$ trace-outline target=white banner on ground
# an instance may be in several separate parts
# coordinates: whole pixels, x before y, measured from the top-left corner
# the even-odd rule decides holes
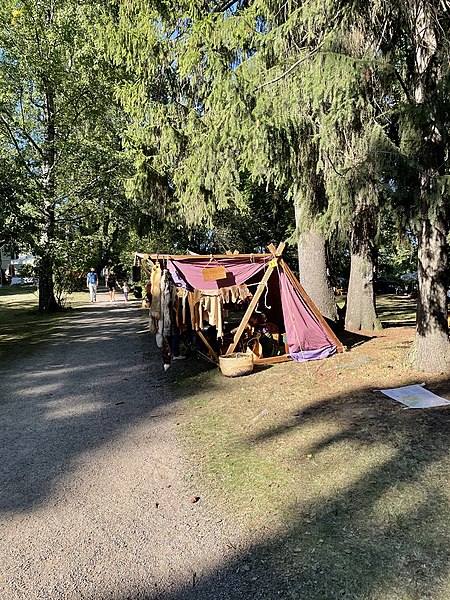
[[[425,389],[420,385],[412,385],[403,387],[380,390],[383,394],[405,405],[409,408],[425,408],[449,405],[450,401],[443,398]]]

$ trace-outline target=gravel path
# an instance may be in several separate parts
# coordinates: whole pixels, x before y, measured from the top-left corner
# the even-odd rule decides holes
[[[132,304],[106,302],[106,294],[99,294],[99,301],[72,315],[43,350],[2,374],[0,396],[0,435],[1,443],[0,480],[0,599],[5,600],[64,600],[232,598],[253,598],[251,573],[236,569],[238,534],[231,534],[198,490],[189,487],[185,461],[175,433],[177,408],[165,386],[161,359],[146,329],[145,315]],[[200,501],[192,504],[191,495],[201,495]]]

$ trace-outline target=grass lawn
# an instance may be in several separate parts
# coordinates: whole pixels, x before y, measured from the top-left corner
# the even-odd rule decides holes
[[[425,382],[428,388],[450,399],[449,376],[428,376],[411,370],[403,360],[414,336],[414,326],[389,327],[343,354],[326,360],[301,364],[287,363],[256,369],[252,375],[235,379],[224,378],[218,371],[189,360],[168,371],[174,393],[180,397],[180,425],[199,486],[210,491],[213,503],[233,521],[238,523],[253,542],[244,560],[250,565],[264,561],[283,597],[301,600],[323,600],[342,598],[381,600],[450,599],[450,581],[448,573],[450,456],[448,452],[450,415],[449,409],[406,410],[377,389]],[[380,298],[381,320],[414,323],[414,302],[396,295]]]
[[[89,299],[88,293],[78,292],[69,296],[66,302],[66,306],[69,310],[49,315],[38,313],[38,295],[35,287],[5,286],[0,288],[0,364],[6,364],[36,351],[37,347],[59,333],[70,313],[70,309],[79,306]]]
[[[384,326],[390,326],[402,324],[414,325],[416,317],[416,299],[409,296],[405,296],[390,294],[388,295],[380,295],[376,297],[377,313]],[[344,305],[346,296],[339,296],[336,301],[341,308]]]
[[[403,359],[414,337],[414,302],[404,297],[386,296],[378,298],[379,316],[388,327],[372,336],[361,337],[349,351],[326,360],[301,364],[288,363],[256,368],[250,376],[233,379],[223,377],[217,369],[194,358],[175,363],[166,375],[177,404],[179,432],[191,464],[190,485],[209,495],[209,500],[226,521],[237,524],[247,543],[239,556],[250,574],[257,563],[270,573],[277,593],[267,595],[267,600],[280,597],[298,600],[448,600],[450,596],[448,553],[449,542],[450,416],[449,409],[408,410],[380,393],[378,389],[425,382],[427,388],[450,399],[449,376],[428,376],[411,370]],[[33,352],[50,337],[59,334],[71,311],[49,316],[37,314],[37,294],[31,290],[0,288],[0,359],[9,361]],[[88,299],[86,292],[71,299],[73,308]]]

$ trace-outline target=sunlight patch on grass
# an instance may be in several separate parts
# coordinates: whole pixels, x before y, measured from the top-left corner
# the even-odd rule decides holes
[[[0,363],[5,364],[12,363],[16,360],[26,356],[35,351],[36,347],[46,342],[51,336],[56,334],[67,317],[67,313],[42,314],[38,312],[38,297],[36,289],[15,287],[0,287]]]
[[[376,302],[378,315],[381,321],[391,323],[409,322],[414,323],[416,318],[416,307],[417,303],[416,299],[408,296],[386,295],[377,296]]]
[[[449,588],[447,550],[450,537],[448,514],[450,459],[447,455],[448,423],[445,413],[405,411],[380,396],[374,390],[423,380],[423,374],[414,373],[402,363],[405,348],[415,331],[402,328],[375,338],[351,352],[330,360],[300,366],[287,363],[234,380],[225,378],[216,371],[196,375],[189,385],[180,377],[177,382],[186,450],[190,453],[195,475],[213,498],[218,508],[267,551],[266,560],[272,570],[285,575],[288,597],[297,600],[320,600],[335,598],[359,600],[447,600],[446,592]]]
[[[194,452],[194,464],[199,465],[197,472],[199,477],[205,481],[213,480],[217,495],[224,499],[224,506],[242,522],[241,516],[245,513],[248,527],[252,527],[254,523],[253,515],[259,523],[262,513],[267,517],[275,507],[279,509],[282,501],[277,491],[280,485],[289,485],[289,477],[280,470],[276,462],[260,456],[256,449],[244,443],[240,435],[231,427],[228,418],[201,409],[197,414],[197,418],[184,422],[184,432],[191,443],[191,448]],[[200,398],[196,397],[194,406],[206,408],[210,402],[206,397]]]
[[[230,508],[232,514],[238,514],[248,528],[265,526],[268,513],[272,521],[281,524],[291,518],[292,510],[307,510],[309,506],[328,501],[338,493],[345,492],[391,460],[396,450],[388,446],[363,444],[338,439],[346,431],[342,425],[320,420],[315,424],[291,426],[276,434],[273,439],[264,439],[264,428],[253,427],[249,439],[249,415],[255,410],[250,411],[247,403],[239,404],[240,417],[235,413],[236,406],[228,397],[228,408],[225,412],[214,398],[196,397],[193,406],[200,408],[185,424],[185,434],[190,441],[190,448],[201,448],[194,461],[200,466],[198,475],[208,482],[214,481],[214,493],[224,499],[223,505]]]

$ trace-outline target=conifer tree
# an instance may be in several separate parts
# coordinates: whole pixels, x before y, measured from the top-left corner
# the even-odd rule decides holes
[[[378,38],[379,53],[385,60],[384,76],[390,80],[392,93],[385,101],[386,108],[395,99],[395,105],[390,107],[398,123],[398,150],[408,167],[408,181],[400,172],[397,179],[398,185],[406,185],[407,198],[402,210],[407,210],[416,230],[418,239],[418,297],[416,338],[412,355],[414,366],[425,371],[446,371],[449,366],[449,349],[446,294],[448,217],[449,133],[450,98],[449,94],[450,74],[449,55],[450,7],[448,3],[429,0],[412,0],[408,3],[388,2],[380,4],[368,11],[364,5],[357,6]]]
[[[187,222],[211,221],[216,211],[243,201],[239,175],[247,169],[256,182],[285,190],[304,218],[324,233],[352,231],[352,248],[355,257],[350,302],[367,306],[363,316],[350,309],[349,322],[356,328],[377,326],[373,295],[373,267],[376,256],[375,241],[379,203],[398,193],[408,167],[408,202],[399,209],[417,223],[419,246],[419,294],[415,365],[432,371],[446,368],[448,357],[445,289],[447,214],[448,97],[448,53],[449,9],[446,0],[417,0],[377,3],[310,0],[300,3],[265,0],[231,3],[210,2],[200,5],[187,1],[172,7],[132,0],[119,3],[119,18],[115,18],[110,47],[131,77],[122,94],[134,121],[135,150],[141,169],[137,182],[148,188],[141,201],[157,192],[165,206],[178,206]],[[311,169],[307,159],[317,154],[315,169]],[[320,177],[326,194],[318,194]],[[128,33],[133,22],[133,37]]]
[[[310,134],[309,116],[304,117],[298,107],[293,110],[292,98],[298,96],[298,85],[290,79],[285,80],[286,89],[262,86],[267,69],[266,56],[261,50],[267,31],[265,17],[256,3],[211,3],[202,8],[189,2],[158,10],[151,3],[119,2],[119,16],[111,19],[107,31],[109,50],[117,64],[128,71],[131,80],[122,86],[121,99],[135,124],[129,130],[139,171],[128,189],[141,205],[160,206],[165,213],[178,210],[185,223],[194,225],[203,222],[211,226],[221,211],[247,209],[242,186],[243,173],[248,173],[255,184],[274,188],[298,204],[303,196],[309,196],[315,204],[320,194],[320,176],[310,176],[303,163],[317,143]],[[324,303],[325,294],[317,292],[318,272],[309,280],[314,283],[313,294],[322,306],[322,311],[335,318],[335,306],[324,266],[321,275],[331,302]],[[140,23],[132,39],[127,34],[131,21]],[[314,261],[308,260],[301,272],[307,273]]]

